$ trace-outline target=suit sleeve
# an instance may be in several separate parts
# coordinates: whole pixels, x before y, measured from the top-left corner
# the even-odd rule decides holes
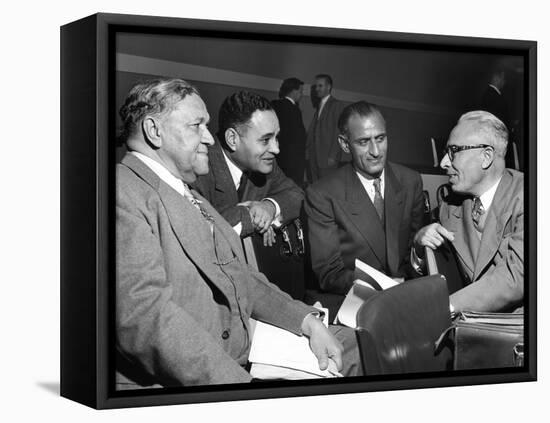
[[[276,163],[270,177],[270,187],[265,197],[269,197],[277,202],[280,208],[282,217],[282,222],[285,223],[293,220],[299,217],[304,198],[304,192],[292,179],[286,176]]]
[[[119,192],[117,196],[116,219],[116,253],[117,257],[116,294],[116,313],[117,347],[121,353],[165,385],[189,385],[233,383],[250,381],[251,377],[222,347],[184,308],[172,301],[173,281],[167,279],[163,254],[158,236],[142,212],[123,194]]]
[[[338,294],[346,294],[353,285],[354,272],[345,267],[340,251],[340,243],[337,224],[335,218],[333,204],[328,195],[310,186],[306,192],[305,209],[308,221],[308,236],[310,245],[312,268],[318,278],[321,290]]]
[[[413,266],[411,262],[411,253],[413,245],[414,236],[423,225],[424,207],[423,186],[421,177],[419,173],[415,172],[413,180],[413,186],[411,190],[412,199],[410,229],[407,246],[406,253],[404,256],[404,261],[401,267],[401,272],[411,278],[417,277],[418,273]]]
[[[465,310],[486,311],[508,311],[515,308],[523,302],[524,282],[524,214],[523,197],[516,199],[516,210],[511,214],[510,230],[504,234],[499,246],[496,255],[498,263],[479,279],[451,295],[450,300],[457,311]]]
[[[254,233],[254,229],[248,208],[243,206],[239,206],[231,200],[228,193],[220,194],[221,193],[216,194],[215,189],[214,171],[210,170],[209,174],[200,176],[192,185],[200,194],[208,200],[232,227],[236,226],[240,222],[242,226],[241,229],[240,236],[244,238]],[[223,196],[220,198],[217,196]]]

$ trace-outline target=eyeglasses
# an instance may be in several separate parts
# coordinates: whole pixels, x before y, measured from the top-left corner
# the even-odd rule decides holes
[[[466,150],[472,149],[489,148],[493,148],[493,146],[485,144],[479,144],[477,145],[461,145],[463,146],[455,145],[449,145],[444,149],[444,153],[449,156],[450,161],[453,161],[456,153]]]

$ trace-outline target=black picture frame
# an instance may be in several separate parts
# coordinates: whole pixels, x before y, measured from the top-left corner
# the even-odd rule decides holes
[[[535,42],[523,41],[335,29],[112,14],[96,14],[61,27],[61,395],[94,408],[110,408],[297,396],[527,381],[536,380],[537,370],[536,341],[536,300],[537,296],[536,251],[536,110],[537,102],[536,79],[537,47]],[[302,41],[343,45],[347,43],[373,45],[391,48],[411,48],[429,50],[496,52],[523,57],[525,67],[524,80],[525,103],[524,118],[527,143],[525,199],[528,205],[525,280],[526,325],[525,334],[526,353],[524,366],[520,368],[468,371],[414,375],[390,375],[326,381],[285,381],[245,385],[201,386],[192,388],[115,392],[112,387],[112,346],[114,342],[113,316],[114,252],[114,165],[116,158],[113,138],[116,130],[115,109],[115,55],[114,42],[117,32],[134,31],[146,34],[199,34],[203,36],[228,37],[269,41]]]

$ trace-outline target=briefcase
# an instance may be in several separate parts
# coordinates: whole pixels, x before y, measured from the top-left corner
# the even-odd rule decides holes
[[[448,340],[452,342],[454,354],[453,365],[454,370],[500,368],[523,366],[524,349],[524,318],[523,313],[485,313],[466,311],[458,314],[453,323],[442,335],[436,344],[440,344]]]
[[[305,293],[304,270],[304,256],[305,252],[304,233],[300,219],[297,218],[275,230],[276,242],[273,246],[263,246],[263,236],[259,234],[255,234],[251,237],[258,270],[265,274],[269,280],[295,299],[302,300]]]

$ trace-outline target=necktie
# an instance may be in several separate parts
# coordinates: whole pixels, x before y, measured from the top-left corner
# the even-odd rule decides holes
[[[473,202],[472,213],[472,218],[474,225],[475,226],[477,230],[481,232],[483,229],[481,219],[482,221],[482,216],[485,212],[483,206],[479,197],[475,197]]]
[[[245,172],[243,172],[241,176],[239,186],[237,190],[237,194],[239,202],[242,201],[246,185],[248,179]]]
[[[201,201],[194,197],[194,196],[188,187],[185,184],[184,194],[185,198],[189,200],[200,212],[203,217],[211,224],[213,223],[213,217],[206,211],[202,205],[202,201]]]
[[[382,223],[384,223],[384,201],[381,194],[380,185],[381,181],[380,178],[376,178],[373,183],[374,185],[375,190],[375,194],[373,203],[379,217]]]

